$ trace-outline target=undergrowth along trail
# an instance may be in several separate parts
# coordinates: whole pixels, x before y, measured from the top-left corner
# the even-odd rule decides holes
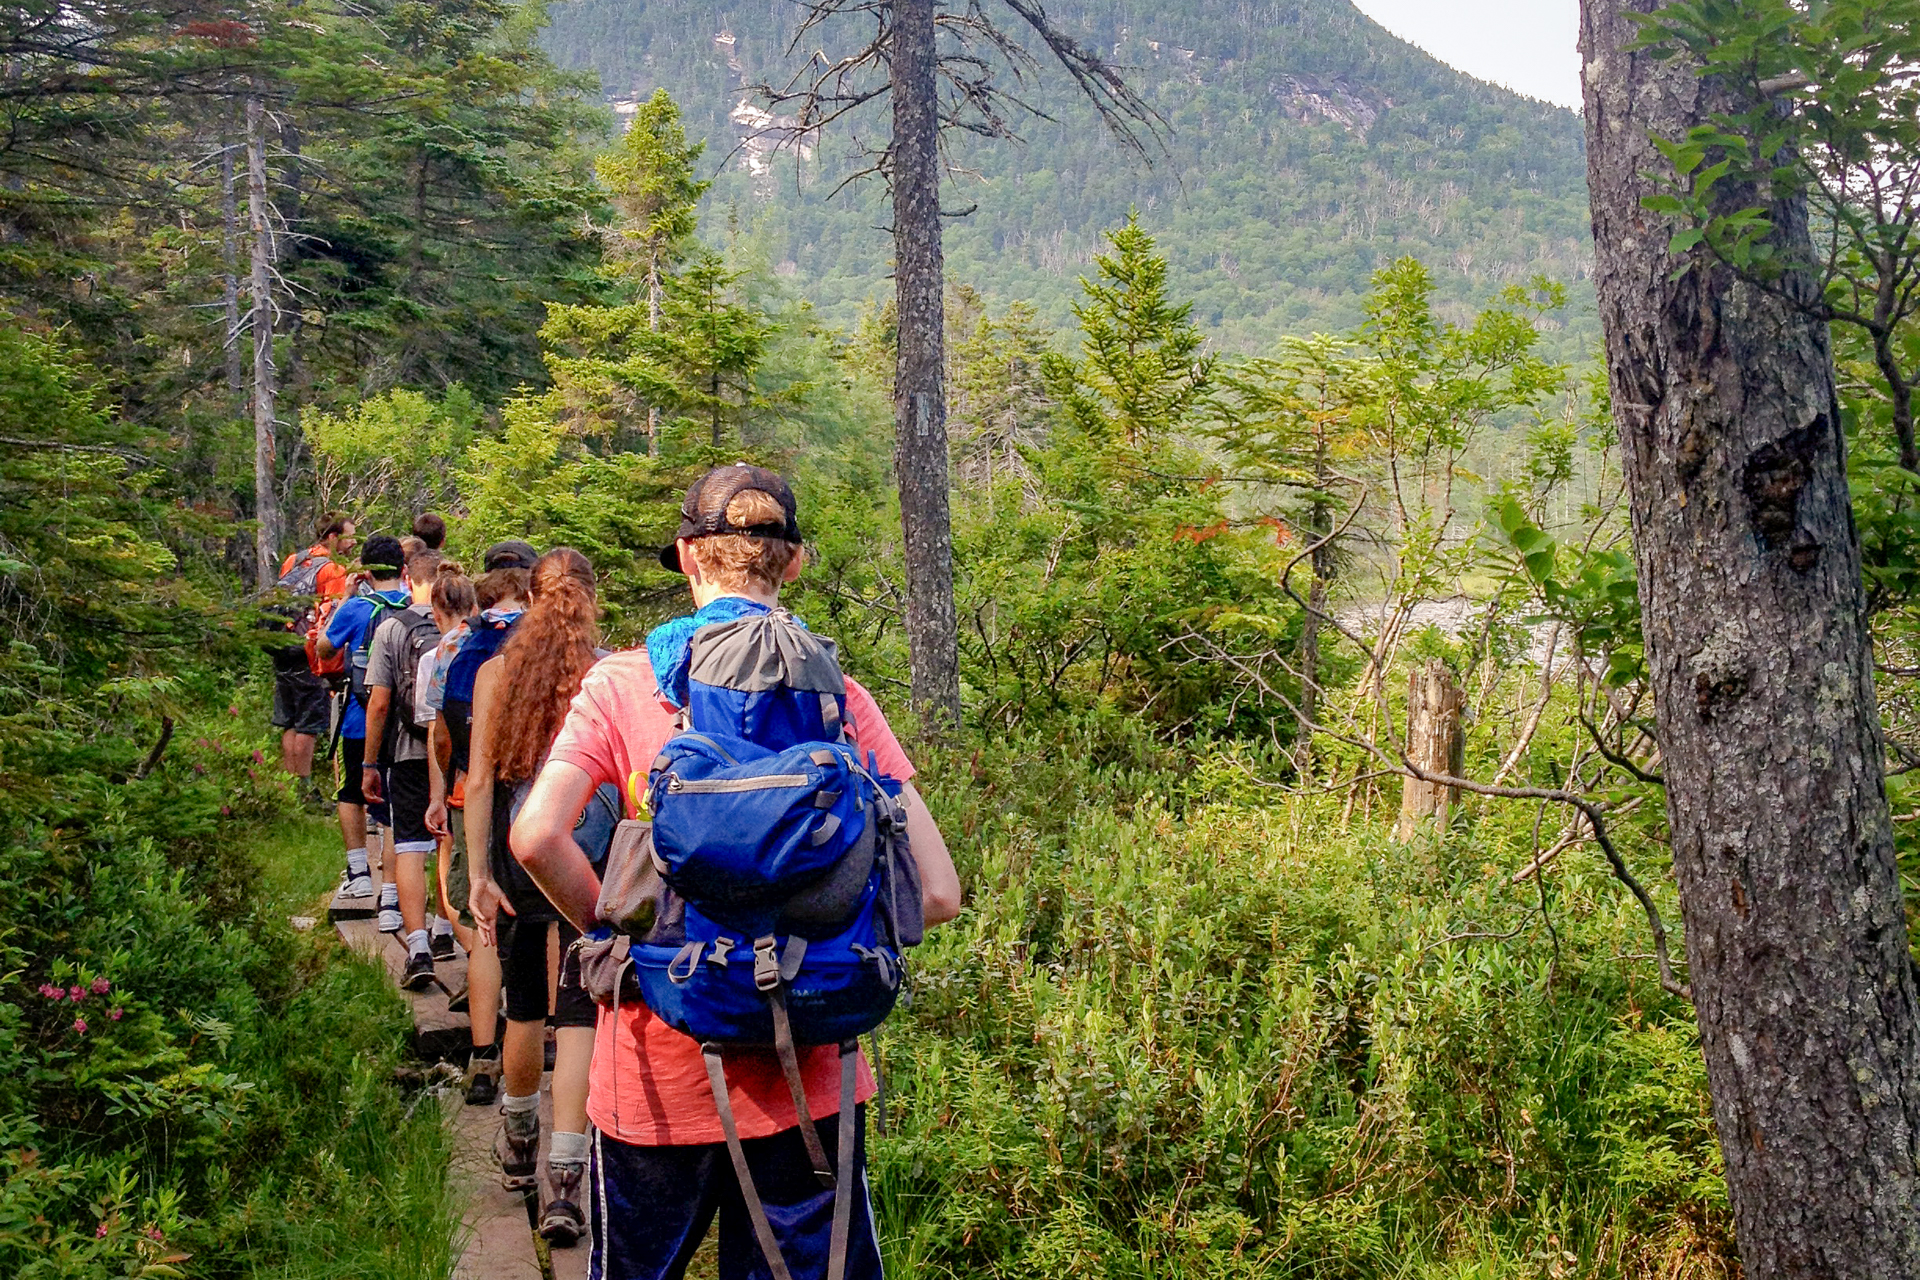
[[[1532,810],[1486,808],[1441,839],[1399,847],[1375,824],[1344,825],[1339,797],[1250,798],[1210,788],[1197,768],[1146,743],[1024,741],[941,758],[931,770],[933,802],[961,856],[970,909],[919,954],[912,1011],[886,1030],[894,1136],[875,1141],[875,1193],[894,1275],[1200,1276],[1734,1275],[1726,1208],[1691,1012],[1660,991],[1642,957],[1644,917],[1596,858],[1566,860],[1549,876],[1545,919],[1537,886],[1509,879],[1530,832]]]

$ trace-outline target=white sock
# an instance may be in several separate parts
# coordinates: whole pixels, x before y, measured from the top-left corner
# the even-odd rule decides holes
[[[397,884],[390,882],[383,882],[380,888],[379,904],[382,909],[398,906]]]
[[[551,1136],[548,1155],[549,1165],[564,1164],[584,1165],[587,1161],[589,1148],[587,1135],[583,1133],[555,1131]]]
[[[428,930],[423,929],[413,931],[406,935],[406,944],[410,956],[427,953],[430,951]]]
[[[539,1104],[539,1095],[537,1091],[536,1094],[519,1097],[509,1094],[502,1095],[502,1110],[508,1114],[517,1114],[531,1112],[537,1112]]]
[[[348,850],[346,854],[348,868],[350,876],[355,878],[370,875],[369,860],[365,846]]]
[[[436,915],[430,916],[430,933],[436,937],[449,936],[452,932],[452,926],[449,919]]]

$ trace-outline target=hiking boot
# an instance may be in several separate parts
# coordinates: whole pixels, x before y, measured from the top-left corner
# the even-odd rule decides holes
[[[496,1139],[493,1153],[502,1173],[501,1186],[508,1191],[528,1191],[538,1186],[537,1172],[540,1129],[538,1112],[504,1114],[502,1127]]]
[[[430,938],[430,952],[434,959],[440,961],[452,961],[455,957],[455,939],[451,932],[432,934]]]
[[[470,1058],[468,1073],[469,1078],[465,1094],[465,1104],[471,1106],[491,1106],[497,1101],[499,1084],[502,1072],[502,1061],[497,1055],[486,1058]]]
[[[552,1194],[543,1211],[539,1225],[539,1232],[553,1247],[566,1248],[574,1246],[585,1232],[585,1217],[578,1204],[585,1166],[575,1163],[554,1164],[549,1162],[549,1181]]]
[[[403,931],[404,923],[397,905],[392,907],[383,906],[378,910],[377,930],[382,933],[397,935]]]
[[[362,899],[374,897],[375,891],[370,875],[364,874],[356,876],[349,875],[340,891],[341,896],[350,899]]]
[[[435,980],[435,967],[433,958],[430,952],[415,952],[410,955],[399,984],[403,989],[416,992],[421,991],[432,985]]]

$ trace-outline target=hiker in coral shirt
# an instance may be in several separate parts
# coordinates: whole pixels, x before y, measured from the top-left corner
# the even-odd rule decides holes
[[[512,850],[557,906],[583,927],[594,924],[599,882],[569,834],[597,787],[642,777],[675,730],[675,715],[686,699],[686,655],[695,629],[776,605],[779,587],[798,576],[802,561],[791,493],[782,478],[756,468],[750,487],[731,476],[724,510],[701,512],[701,488],[733,468],[720,468],[700,480],[688,494],[680,539],[660,555],[663,565],[687,573],[698,613],[657,628],[644,648],[611,655],[590,670],[512,834]],[[595,1280],[678,1280],[717,1214],[722,1278],[768,1275],[730,1161],[700,1046],[638,1002],[599,1013],[589,1104],[593,1124],[590,1276]],[[788,1086],[773,1051],[734,1049],[726,1056],[725,1075],[748,1163],[784,1258],[796,1279],[826,1275],[835,1191],[822,1189],[805,1151]],[[921,871],[925,922],[934,925],[958,915],[962,890],[943,841],[924,803],[909,783],[903,789],[911,848]],[[849,678],[845,708],[860,755],[872,752],[881,772],[906,782],[915,772],[871,695]],[[858,1139],[849,1194],[857,1194],[845,1266],[847,1280],[881,1280],[881,1264],[865,1182],[864,1138]],[[831,1044],[801,1050],[801,1069],[810,1110],[817,1120],[839,1112],[839,1049]],[[820,1123],[818,1133],[836,1164],[835,1125]],[[875,1090],[863,1061],[856,1096],[863,1104]],[[794,537],[768,536],[768,527],[790,530]]]

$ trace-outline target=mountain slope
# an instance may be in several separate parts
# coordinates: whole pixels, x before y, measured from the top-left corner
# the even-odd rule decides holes
[[[1029,98],[1055,119],[1030,121],[1022,144],[959,141],[946,205],[977,210],[949,225],[948,270],[998,304],[1025,298],[1047,322],[1063,326],[1100,233],[1136,205],[1170,256],[1176,290],[1197,299],[1196,318],[1229,348],[1256,349],[1280,334],[1352,324],[1370,272],[1401,254],[1417,254],[1436,271],[1445,299],[1465,306],[1538,271],[1573,284],[1575,303],[1559,345],[1578,356],[1592,331],[1582,135],[1576,114],[1471,80],[1385,32],[1343,0],[1117,0],[1050,4],[1048,13],[1079,39],[1129,69],[1127,78],[1172,124],[1167,150],[1150,169],[1129,155],[1044,65]],[[805,160],[742,146],[751,135],[743,85],[785,82],[801,59],[785,53],[801,10],[790,0],[574,0],[555,9],[549,44],[561,62],[596,70],[616,107],[665,86],[683,105],[690,135],[709,140],[708,164],[717,172],[706,226],[750,225],[773,262],[833,320],[848,322],[865,299],[885,293],[890,249],[883,193],[875,181],[826,197],[857,164],[848,156],[855,139],[884,133],[878,113],[839,124]],[[830,56],[857,48],[867,29],[855,19],[809,37]]]

